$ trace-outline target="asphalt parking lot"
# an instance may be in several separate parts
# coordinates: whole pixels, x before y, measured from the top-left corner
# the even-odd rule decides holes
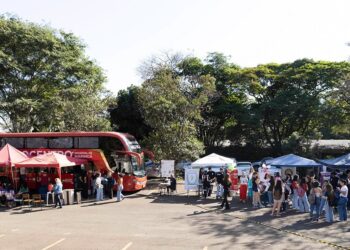
[[[312,223],[308,220],[307,214],[301,214],[290,211],[278,218],[269,216],[269,208],[254,210],[246,205],[237,203],[234,199],[232,209],[228,211],[219,210],[218,202],[214,199],[201,200],[192,192],[188,198],[180,184],[177,194],[170,196],[160,196],[155,188],[149,188],[127,196],[125,200],[119,203],[114,200],[106,200],[98,203],[90,202],[74,205],[66,206],[62,209],[44,208],[35,208],[31,211],[25,208],[19,209],[4,210],[0,212],[0,249],[36,249],[40,250],[55,249],[115,249],[124,250],[147,249],[198,249],[202,250],[221,249],[315,249],[350,249],[350,226],[347,221],[330,224],[324,222]]]

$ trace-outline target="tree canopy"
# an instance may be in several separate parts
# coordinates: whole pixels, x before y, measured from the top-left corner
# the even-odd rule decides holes
[[[178,151],[185,150],[191,144],[203,143],[205,152],[223,150],[227,142],[234,149],[251,158],[256,159],[260,156],[259,152],[266,152],[267,148],[272,156],[290,152],[306,154],[304,146],[312,139],[327,138],[348,138],[350,132],[348,128],[350,107],[348,93],[350,64],[346,62],[332,62],[303,59],[283,64],[271,63],[249,68],[242,68],[230,62],[230,58],[220,53],[210,53],[204,60],[194,57],[179,56],[179,54],[154,57],[141,67],[144,73],[145,80],[138,92],[139,100],[138,106],[143,108],[137,115],[142,116],[145,122],[153,131],[145,137],[144,144],[153,147],[160,157],[190,158],[191,154]],[[192,156],[201,151],[194,150]],[[132,124],[122,126],[133,128]],[[180,132],[186,132],[183,137]]]
[[[55,30],[50,27],[23,21],[16,17],[0,16],[0,111],[1,125],[7,130],[13,132],[48,131],[87,130],[104,130],[110,127],[106,118],[107,101],[105,101],[106,93],[103,87],[105,77],[101,68],[84,54],[85,45],[73,34]]]
[[[271,63],[244,68],[232,63],[230,57],[218,52],[209,53],[206,58],[167,53],[150,57],[138,68],[144,83],[140,86],[132,86],[125,90],[121,90],[116,98],[104,88],[105,76],[100,66],[85,54],[85,45],[73,34],[45,26],[24,21],[17,17],[0,16],[0,124],[5,130],[13,132],[93,130],[108,130],[112,129],[135,135],[142,145],[154,151],[157,159],[194,159],[205,152],[225,150],[231,155],[240,154],[247,159],[257,159],[261,152],[269,152],[272,156],[291,152],[305,154],[307,150],[304,146],[309,140],[322,138],[347,139],[350,135],[350,100],[348,95],[350,88],[350,64],[346,62],[333,62],[302,59],[283,64]]]

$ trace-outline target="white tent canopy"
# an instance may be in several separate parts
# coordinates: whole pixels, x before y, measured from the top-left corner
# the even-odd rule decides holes
[[[204,167],[202,168],[211,167],[216,167],[214,168],[223,167],[227,167],[232,164],[235,165],[236,165],[236,161],[233,159],[229,158],[213,153],[197,160],[191,164],[192,169],[193,168],[197,168]]]

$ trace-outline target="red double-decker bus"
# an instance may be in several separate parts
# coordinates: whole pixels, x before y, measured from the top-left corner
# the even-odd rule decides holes
[[[7,143],[24,152],[29,156],[34,156],[50,152],[55,152],[78,158],[83,158],[88,160],[88,166],[81,166],[88,174],[88,180],[94,170],[100,171],[103,174],[111,171],[115,172],[116,170],[125,174],[123,179],[124,191],[134,191],[142,189],[146,186],[147,179],[144,166],[144,155],[140,146],[133,136],[124,133],[112,132],[40,132],[36,133],[0,133],[0,143],[2,147]],[[62,173],[62,179],[63,185],[67,188],[72,188],[73,182],[71,174]],[[28,181],[34,180],[33,173],[26,173]],[[15,177],[19,179],[19,172]]]

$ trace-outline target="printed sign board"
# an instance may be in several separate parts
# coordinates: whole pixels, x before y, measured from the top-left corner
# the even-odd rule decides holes
[[[174,171],[175,161],[173,160],[161,160],[161,177],[171,177],[171,175],[174,175]]]
[[[199,169],[185,169],[185,190],[189,191],[192,190],[198,190],[199,182]]]

